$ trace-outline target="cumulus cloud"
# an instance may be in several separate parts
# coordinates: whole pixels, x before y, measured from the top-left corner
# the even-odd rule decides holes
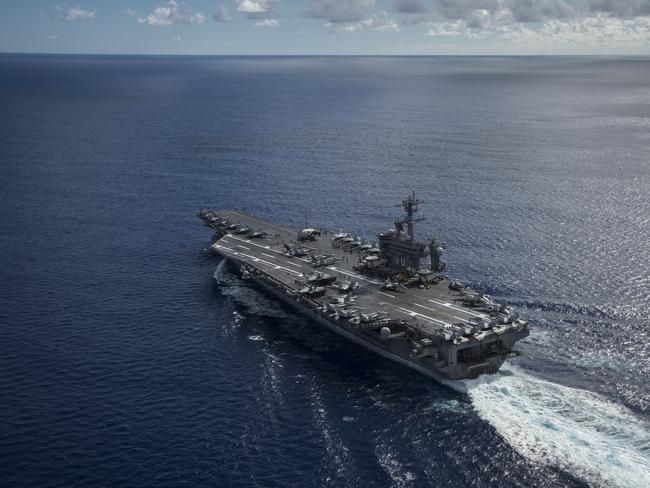
[[[374,0],[310,0],[308,5],[303,15],[310,18],[324,19],[326,21],[325,25],[333,31],[351,32],[368,29],[382,31],[399,31],[398,23],[389,17],[386,11],[382,10],[377,13],[372,12],[375,5]]]
[[[130,8],[126,8],[123,13],[124,13],[124,15],[132,17],[135,17],[139,14],[135,10]]]
[[[432,22],[446,22],[461,21],[469,28],[481,28],[522,23],[541,22],[548,19],[567,18],[575,15],[576,11],[573,5],[564,0],[437,0],[430,15],[421,17],[421,21]]]
[[[462,21],[456,21],[452,22],[438,22],[430,24],[429,29],[424,35],[435,37],[456,37],[481,38],[486,36],[486,32],[481,30],[471,29]]]
[[[236,8],[237,11],[242,13],[246,18],[255,20],[266,19],[270,19],[276,16],[276,12],[278,5],[278,0],[235,0]]]
[[[276,27],[279,25],[279,21],[275,19],[265,19],[260,21],[259,21],[254,24],[255,26],[264,27]]]
[[[377,14],[356,22],[346,22],[335,24],[330,23],[326,25],[335,31],[351,32],[369,29],[369,30],[386,31],[384,32],[399,31],[399,27],[397,23],[389,17],[386,11],[381,11]]]
[[[619,43],[650,43],[650,16],[628,17],[614,17],[602,13],[597,15],[578,19],[562,20],[555,19],[547,21],[539,28],[535,28],[525,25],[519,25],[501,29],[501,37],[521,45],[544,45],[549,43],[566,45],[572,44],[598,46]]]
[[[214,21],[217,22],[229,22],[233,20],[228,9],[224,6],[219,6],[216,12],[212,16]]]
[[[65,4],[55,7],[56,17],[62,20],[69,21],[73,21],[81,19],[86,19],[95,18],[97,11],[95,10],[89,10],[79,7],[70,7]]]
[[[491,35],[516,44],[544,44],[542,42],[598,45],[621,42],[650,44],[650,0],[436,0],[429,11],[419,12],[414,0],[393,0],[402,23],[423,23],[428,26],[427,36],[479,38]]]
[[[328,25],[344,23],[360,22],[365,19],[368,19],[374,6],[374,0],[310,0],[306,10],[304,12],[305,17],[326,19]]]
[[[153,12],[146,17],[142,17],[138,19],[139,23],[155,26],[168,26],[174,24],[202,24],[205,20],[205,16],[200,13],[194,13],[186,8],[180,7],[176,0],[170,0],[163,6],[154,8]]]
[[[264,0],[236,0],[237,6],[237,11],[249,14],[258,14],[267,13],[270,9],[269,3]]]
[[[544,22],[548,20],[569,19],[593,16],[596,13],[604,13],[614,17],[630,17],[650,15],[650,0],[436,0],[431,15],[422,20],[443,22],[458,20],[464,22],[471,28],[492,27],[498,25],[508,25],[520,23],[531,23]],[[395,0],[398,11],[400,2],[411,2],[415,0]]]

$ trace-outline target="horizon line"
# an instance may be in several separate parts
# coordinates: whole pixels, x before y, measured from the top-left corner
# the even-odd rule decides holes
[[[422,53],[418,54],[368,54],[358,53],[352,54],[348,53],[310,54],[265,54],[243,53],[143,53],[96,53],[62,52],[8,51],[0,51],[0,55],[24,55],[79,56],[140,56],[208,57],[331,57],[631,57],[650,58],[650,54],[635,54],[631,53],[623,54],[564,53],[550,54],[532,54],[482,53],[451,53],[429,54]]]

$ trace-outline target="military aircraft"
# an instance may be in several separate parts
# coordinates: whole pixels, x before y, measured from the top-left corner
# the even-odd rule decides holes
[[[331,316],[336,320],[343,318],[350,319],[359,315],[361,308],[353,308],[333,307],[333,313]]]
[[[329,266],[335,264],[340,258],[333,256],[329,254],[325,254],[321,255],[311,255],[309,259],[311,263],[314,267]]]
[[[333,283],[336,281],[336,277],[329,274],[318,271],[314,271],[308,275],[304,275],[308,282],[314,284],[321,285],[325,285]]]
[[[348,281],[347,280],[335,286],[336,287],[340,293],[348,293],[354,291],[355,291],[360,288],[360,285],[358,281],[354,282]]]
[[[324,296],[326,292],[326,288],[321,286],[314,286],[309,284],[299,290],[299,294],[308,296],[312,298],[316,298]]]
[[[453,280],[449,283],[448,288],[453,291],[461,291],[463,290],[467,287],[459,281],[457,280]]]
[[[301,247],[295,246],[291,246],[286,244],[285,245],[284,244],[285,250],[284,254],[289,257],[301,257],[305,256],[309,254],[309,249],[308,249]]]
[[[406,289],[407,289],[404,285],[400,284],[401,283],[391,281],[388,277],[382,286],[382,289],[388,291],[401,292]]]
[[[350,322],[356,325],[363,323],[371,323],[384,320],[387,320],[390,316],[388,312],[384,311],[379,311],[377,312],[373,312],[369,314],[364,313],[360,313],[350,318]]]
[[[260,230],[255,230],[257,231],[254,231],[249,234],[249,238],[262,238],[268,236],[268,233],[264,231]]]
[[[481,305],[484,306],[492,304],[491,296],[487,295],[482,291],[477,292],[473,290],[465,290],[461,292],[461,300],[465,303],[471,306],[477,306]]]
[[[312,241],[317,239],[321,234],[321,231],[313,228],[305,228],[298,233],[298,240],[304,241],[308,240]]]

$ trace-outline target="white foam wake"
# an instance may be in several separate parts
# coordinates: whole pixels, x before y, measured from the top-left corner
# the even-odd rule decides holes
[[[224,258],[217,266],[214,273],[213,272],[213,277],[217,282],[221,282],[223,278],[224,269],[226,262]]]
[[[628,487],[647,486],[650,481],[650,424],[637,417],[625,407],[613,403],[594,393],[564,386],[541,379],[514,366],[505,366],[498,375],[463,382],[479,416],[494,426],[501,436],[522,455],[535,462],[559,467],[576,476],[596,485]]]

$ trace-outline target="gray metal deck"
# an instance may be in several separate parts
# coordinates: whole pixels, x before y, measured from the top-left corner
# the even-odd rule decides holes
[[[424,289],[413,287],[400,292],[382,290],[383,281],[375,277],[363,275],[353,270],[353,265],[359,261],[359,252],[333,247],[330,233],[326,231],[315,241],[297,242],[297,235],[300,229],[288,226],[276,224],[242,212],[229,210],[217,212],[221,217],[251,228],[268,232],[268,236],[261,238],[252,238],[230,231],[213,245],[212,249],[223,255],[248,264],[264,272],[290,289],[297,291],[301,288],[306,276],[316,270],[336,276],[339,281],[358,281],[361,286],[355,293],[355,308],[363,308],[365,313],[387,311],[393,320],[407,320],[410,326],[431,334],[453,324],[469,323],[471,318],[488,318],[487,314],[464,305],[461,300],[461,293],[449,291],[447,279]],[[337,257],[338,261],[330,266],[314,267],[307,257],[290,257],[285,254],[285,245],[308,247],[314,255],[327,253]],[[313,299],[320,304],[325,303],[330,297],[342,295],[331,286],[324,297]]]

